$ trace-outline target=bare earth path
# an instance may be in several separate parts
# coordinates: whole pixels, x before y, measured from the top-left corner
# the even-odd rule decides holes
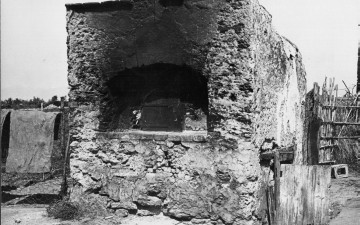
[[[338,205],[334,209],[342,209],[339,215],[330,221],[330,225],[360,225],[360,173],[354,171],[350,171],[348,178],[332,179],[330,191],[331,195],[330,197],[332,204]]]
[[[113,225],[117,224],[130,225],[171,225],[182,224],[177,221],[161,215],[146,217],[138,217],[130,216],[126,218],[122,219],[117,219],[113,218],[107,219],[98,217],[94,219],[84,219],[80,221],[62,221],[52,218],[46,217],[46,206],[42,205],[34,206],[19,205],[15,206],[11,206],[1,207],[1,225],[66,225]],[[18,223],[15,223],[17,219]]]
[[[130,225],[175,225],[180,223],[177,221],[161,215],[146,217],[138,217],[130,216],[126,218],[121,219],[111,218],[107,219],[100,217],[93,219],[83,219],[79,221],[74,220],[72,221],[61,221],[57,219],[46,217],[46,205],[18,205],[14,206],[9,206],[1,207],[1,225],[113,225],[117,224]]]
[[[49,225],[59,225],[60,221],[58,220],[46,217],[46,210],[45,206],[28,206],[20,205],[18,206],[11,206],[1,207],[1,224],[4,225],[25,224],[28,225],[40,225],[44,224]],[[19,223],[16,223],[16,219],[17,221]]]
[[[358,199],[353,199],[348,201],[345,206],[337,217],[330,222],[330,225],[360,225],[360,198],[356,198]]]
[[[47,205],[16,205],[14,206],[9,206],[1,207],[1,225],[107,225],[120,224],[115,222],[112,220],[108,220],[103,218],[87,219],[83,219],[79,221],[75,220],[71,221],[63,221],[47,217],[46,209]]]

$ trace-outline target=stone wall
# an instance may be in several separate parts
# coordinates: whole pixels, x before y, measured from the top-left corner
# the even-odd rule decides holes
[[[264,175],[269,169],[260,167],[259,152],[281,146],[296,146],[296,163],[302,162],[303,106],[305,90],[305,72],[301,62],[301,55],[295,46],[275,32],[271,26],[271,16],[254,0],[231,1],[205,0],[152,1],[142,0],[67,5],[68,54],[70,98],[79,105],[72,113],[71,136],[71,174],[75,181],[71,194],[74,200],[95,202],[99,207],[99,213],[113,212],[118,215],[133,214],[140,216],[162,213],[178,220],[195,222],[199,220],[221,224],[260,224],[266,221],[264,210]],[[155,64],[186,65],[201,74],[207,81],[208,96],[207,131],[175,132],[158,132],[135,130],[111,130],[107,119],[112,115],[115,98],[109,89],[109,82],[122,71]]]

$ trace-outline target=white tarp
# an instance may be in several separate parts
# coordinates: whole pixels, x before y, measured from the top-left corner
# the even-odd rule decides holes
[[[10,128],[10,137],[9,152],[6,164],[6,172],[27,173],[39,173],[50,172],[51,166],[51,156],[53,148],[54,128],[55,119],[58,112],[27,111],[11,111]]]

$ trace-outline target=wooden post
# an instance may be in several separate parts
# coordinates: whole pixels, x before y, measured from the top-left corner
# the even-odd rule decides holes
[[[273,224],[278,224],[278,217],[280,209],[280,181],[281,169],[279,153],[280,152],[276,151],[274,157],[274,164],[275,188],[274,192],[275,194],[275,217],[274,219],[275,223]]]
[[[329,191],[329,187],[331,180],[331,166],[311,166],[301,165],[281,164],[282,176],[280,179],[281,187],[280,205],[281,209],[278,213],[277,220],[277,224],[280,225],[286,224],[287,225],[320,225],[329,223],[329,199],[330,195]]]
[[[61,147],[62,153],[65,157],[64,153],[65,155],[65,149],[66,147],[65,142],[66,138],[65,133],[65,106],[64,102],[65,98],[63,97],[61,97],[61,108],[60,106],[61,114],[62,114],[61,117],[61,145],[60,143]]]
[[[68,158],[69,152],[70,140],[70,136],[69,134],[65,150],[64,162],[63,167],[63,180],[62,182],[60,194],[63,199],[67,194],[67,168],[69,157]]]
[[[306,95],[305,118],[305,126],[304,130],[306,135],[306,139],[304,141],[304,159],[303,163],[306,165],[317,165],[319,161],[320,134],[321,121],[320,116],[321,111],[320,102],[320,88],[317,83],[314,83],[314,88]]]
[[[338,85],[336,85],[335,88],[335,93],[334,102],[333,106],[334,105],[334,109],[333,122],[337,121],[338,108],[335,108],[337,106],[338,92]],[[337,127],[334,127],[333,134],[333,136],[336,136],[337,131]],[[335,140],[334,144],[337,145],[339,144],[338,140]],[[333,149],[337,150],[339,148],[337,147]]]
[[[69,138],[67,144],[65,144],[66,137],[65,130],[65,106],[64,102],[65,98],[63,97],[61,97],[61,104],[60,108],[61,112],[61,146],[64,163],[63,164],[63,180],[62,182],[60,194],[63,199],[66,196],[67,192],[67,181],[66,176],[67,176],[66,172],[67,168],[67,154],[69,146]]]

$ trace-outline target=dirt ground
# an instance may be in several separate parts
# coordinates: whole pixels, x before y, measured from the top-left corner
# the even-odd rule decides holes
[[[126,218],[107,217],[100,217],[92,219],[88,219],[88,218],[77,221],[76,220],[70,221],[61,221],[57,219],[50,218],[46,216],[46,205],[27,206],[25,205],[18,205],[14,206],[7,206],[1,208],[1,225],[42,225],[112,225],[116,224],[129,225],[173,225],[180,224],[179,222],[171,218],[160,215],[148,217],[138,217],[130,216]]]
[[[19,224],[28,225],[103,225],[101,224],[107,225],[114,224],[113,218],[106,219],[102,218],[90,219],[83,219],[79,221],[73,220],[75,221],[63,221],[47,217],[46,209],[47,205],[16,205],[14,206],[9,206],[1,207],[1,225],[15,225]]]
[[[330,195],[330,199],[331,203],[330,214],[332,218],[330,225],[360,225],[360,170],[349,169],[349,177],[347,178],[331,179]]]
[[[15,206],[11,206],[1,207],[1,224],[4,225],[25,224],[28,225],[53,224],[61,224],[59,220],[57,220],[46,217],[46,210],[45,205],[39,205],[35,206],[31,205],[28,206],[24,205],[17,205]]]
[[[356,198],[358,199],[352,199],[347,201],[345,205],[345,206],[337,217],[332,220],[331,219],[330,225],[359,225],[360,223],[360,197]]]
[[[61,221],[56,219],[50,218],[46,216],[46,209],[47,205],[23,205],[7,206],[1,205],[1,225],[14,225],[18,224],[31,225],[103,225],[122,224],[129,225],[133,224],[142,225],[158,224],[161,225],[174,225],[180,223],[177,221],[161,215],[149,217],[136,217],[130,216],[122,219],[114,217],[105,218],[101,217],[93,219],[83,219],[79,221]],[[348,178],[332,179],[331,183],[330,192],[331,205],[330,212],[331,218],[330,225],[360,225],[360,172],[356,172],[355,170],[350,170]]]

